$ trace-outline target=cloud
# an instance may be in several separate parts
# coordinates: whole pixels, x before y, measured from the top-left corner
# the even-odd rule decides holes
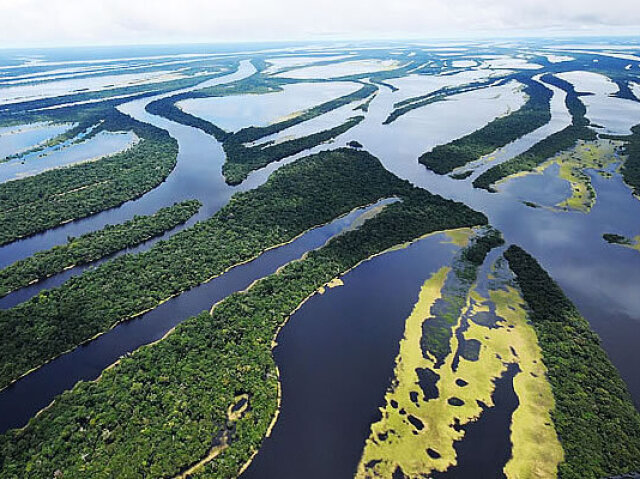
[[[0,17],[2,21],[0,32],[0,47],[105,44],[123,44],[185,42],[224,42],[270,40],[309,40],[327,38],[426,38],[443,36],[549,34],[580,32],[599,34],[635,33],[640,25],[640,11],[635,0],[613,0],[606,2],[590,0],[400,0],[373,3],[369,0],[324,0],[313,2],[294,0],[237,0],[233,1],[187,0],[174,1],[164,0],[0,0]]]

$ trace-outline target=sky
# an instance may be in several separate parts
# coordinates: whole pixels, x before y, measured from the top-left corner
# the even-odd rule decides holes
[[[0,0],[0,48],[64,46],[271,41],[382,39],[418,39],[523,36],[613,35],[640,35],[640,8],[635,0],[314,0]]]

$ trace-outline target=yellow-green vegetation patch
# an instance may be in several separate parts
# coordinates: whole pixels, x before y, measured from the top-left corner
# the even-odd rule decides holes
[[[470,239],[475,233],[472,228],[458,228],[460,229],[451,230],[444,232],[448,240],[444,242],[451,243],[457,246],[462,247],[466,247],[469,243]]]
[[[634,249],[640,252],[640,235],[635,236],[635,238],[630,238],[616,234],[606,233],[602,236],[608,243],[615,244],[629,248]]]
[[[234,402],[230,405],[228,409],[227,414],[229,421],[235,421],[241,418],[245,413],[248,409],[249,405],[249,395],[245,393],[239,395],[234,398]]]
[[[317,291],[321,294],[325,294],[326,288],[335,288],[341,286],[345,285],[344,284],[343,280],[339,278],[334,278],[325,285],[320,287]]]
[[[635,237],[632,244],[627,247],[629,247],[636,250],[640,252],[640,235],[639,235]]]
[[[504,289],[489,291],[490,299],[484,298],[474,287],[466,296],[466,303],[449,339],[450,352],[440,365],[432,354],[420,347],[424,324],[435,319],[432,315],[434,304],[443,297],[443,288],[450,268],[442,268],[424,283],[418,301],[406,322],[405,334],[401,342],[392,384],[385,396],[385,405],[381,410],[381,419],[372,425],[357,471],[357,478],[392,478],[399,470],[406,478],[424,478],[437,471],[444,472],[458,462],[454,443],[463,439],[465,432],[459,427],[478,419],[483,411],[480,402],[492,408],[495,382],[506,370],[509,363],[518,363],[520,371],[514,380],[513,386],[519,400],[511,425],[512,456],[504,470],[508,478],[554,477],[564,454],[551,419],[554,402],[534,330],[527,321],[521,296],[515,288],[508,286]],[[436,396],[427,398],[418,373],[425,370],[435,379]],[[456,353],[464,348],[462,341],[480,344],[477,360],[470,360]],[[477,314],[490,314],[492,302],[499,321],[491,327],[472,321]]]
[[[496,308],[496,314],[507,322],[507,333],[514,330],[508,329],[508,325],[517,325],[517,334],[507,337],[507,342],[517,351],[520,371],[513,380],[513,387],[519,399],[519,407],[513,412],[511,429],[512,456],[504,470],[506,478],[545,478],[556,477],[558,464],[564,460],[564,454],[551,418],[555,405],[551,387],[547,379],[547,371],[542,361],[542,353],[534,330],[527,322],[526,313],[522,306],[523,300],[519,292],[512,287],[506,290],[490,291],[490,297]]]
[[[559,166],[558,176],[571,184],[571,196],[565,200],[557,204],[556,207],[563,210],[573,210],[588,213],[596,201],[596,194],[586,170],[591,169],[606,177],[610,177],[611,173],[605,169],[612,164],[620,162],[624,159],[617,153],[624,143],[619,141],[603,139],[592,141],[579,140],[575,147],[560,153],[543,163],[530,172],[524,172],[505,178],[505,180],[534,173],[540,174],[549,167],[555,164]]]

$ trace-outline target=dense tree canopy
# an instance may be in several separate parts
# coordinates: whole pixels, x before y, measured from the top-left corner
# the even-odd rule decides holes
[[[556,403],[556,408],[552,416],[565,453],[565,462],[559,466],[559,477],[563,479],[596,479],[617,474],[640,470],[640,414],[635,408],[625,384],[600,345],[599,339],[575,307],[549,275],[542,269],[535,259],[519,247],[511,245],[505,254],[530,310],[530,319],[536,331]]]

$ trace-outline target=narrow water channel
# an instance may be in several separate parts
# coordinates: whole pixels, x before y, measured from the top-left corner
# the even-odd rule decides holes
[[[120,111],[131,116],[138,121],[149,123],[168,131],[170,135],[178,141],[179,151],[176,166],[163,183],[139,198],[125,203],[118,207],[54,228],[42,233],[11,243],[0,248],[0,267],[4,267],[18,260],[32,255],[37,252],[66,242],[68,236],[78,237],[89,232],[98,230],[109,224],[119,224],[132,218],[136,215],[151,215],[159,209],[187,199],[199,199],[204,205],[198,214],[181,227],[185,228],[198,221],[208,218],[225,204],[235,190],[225,183],[221,171],[225,156],[221,146],[214,138],[197,129],[179,124],[147,113],[145,107],[151,101],[178,93],[236,81],[247,77],[255,73],[255,69],[249,61],[242,61],[237,72],[207,81],[195,87],[125,103],[119,107]],[[147,247],[155,242],[150,240]]]
[[[0,433],[12,428],[21,427],[38,411],[49,404],[59,394],[81,380],[92,380],[99,376],[104,369],[123,355],[134,351],[139,347],[162,338],[168,331],[186,319],[208,309],[215,303],[234,292],[246,289],[252,282],[273,273],[280,267],[323,245],[328,240],[348,227],[362,214],[376,205],[356,210],[326,225],[310,230],[289,244],[267,251],[251,262],[234,267],[224,274],[206,283],[191,289],[171,299],[149,312],[135,319],[121,323],[97,338],[46,364],[0,392]]]

